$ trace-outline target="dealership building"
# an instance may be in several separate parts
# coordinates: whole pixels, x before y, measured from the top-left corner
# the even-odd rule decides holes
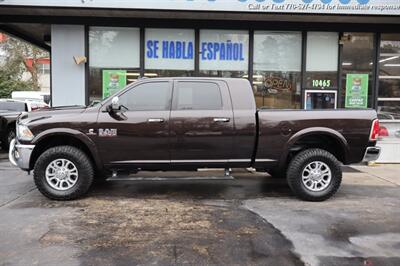
[[[85,104],[100,100],[142,77],[200,76],[245,78],[251,82],[258,107],[281,109],[299,109],[372,108],[377,109],[382,126],[380,146],[384,148],[380,162],[400,162],[400,0],[394,0],[117,0],[113,1],[105,0],[0,0],[0,30],[51,51],[51,93],[53,106]]]

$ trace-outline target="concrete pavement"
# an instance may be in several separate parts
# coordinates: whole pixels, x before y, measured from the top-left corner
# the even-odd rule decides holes
[[[0,265],[180,265],[184,264],[195,265],[400,265],[400,213],[398,208],[400,200],[400,187],[392,180],[385,180],[394,176],[393,172],[400,173],[400,167],[392,166],[387,176],[381,173],[386,171],[375,167],[373,173],[364,173],[352,170],[345,173],[343,186],[333,199],[320,203],[303,202],[293,198],[284,180],[273,179],[264,174],[253,174],[242,171],[234,171],[232,180],[181,180],[181,176],[193,176],[193,173],[139,173],[139,176],[174,176],[176,180],[140,181],[113,181],[93,188],[87,197],[81,200],[66,202],[57,202],[46,199],[35,188],[31,177],[9,165],[4,159],[0,164]],[[222,172],[209,173],[195,173],[196,176],[223,176]]]
[[[400,265],[400,191],[399,187],[400,165],[378,165],[373,167],[361,166],[355,166],[354,168],[364,172],[356,173],[346,173],[344,179],[343,186],[333,200],[329,200],[321,203],[310,203],[298,201],[290,198],[280,199],[273,198],[251,199],[245,201],[244,206],[265,219],[281,232],[294,246],[294,251],[306,265]]]

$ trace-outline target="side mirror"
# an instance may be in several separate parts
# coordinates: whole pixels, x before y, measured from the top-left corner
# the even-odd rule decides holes
[[[119,97],[115,96],[114,98],[113,96],[111,103],[108,107],[108,111],[111,111],[116,112],[120,110],[121,110],[121,106],[119,102]]]

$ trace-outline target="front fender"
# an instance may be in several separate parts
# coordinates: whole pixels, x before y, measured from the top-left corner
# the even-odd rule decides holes
[[[83,143],[88,148],[95,163],[97,168],[100,169],[102,165],[100,157],[97,155],[99,154],[96,146],[94,142],[85,134],[78,130],[67,128],[51,128],[53,129],[48,129],[37,134],[31,142],[34,145],[36,145],[43,141],[44,141],[48,138],[56,136],[69,136],[75,138]]]

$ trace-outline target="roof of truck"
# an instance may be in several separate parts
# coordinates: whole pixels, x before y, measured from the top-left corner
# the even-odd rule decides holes
[[[173,80],[177,79],[192,80],[217,80],[234,81],[248,81],[248,80],[244,78],[240,78],[222,77],[162,77],[150,78],[144,77],[146,78],[141,78],[137,81],[150,80]]]

